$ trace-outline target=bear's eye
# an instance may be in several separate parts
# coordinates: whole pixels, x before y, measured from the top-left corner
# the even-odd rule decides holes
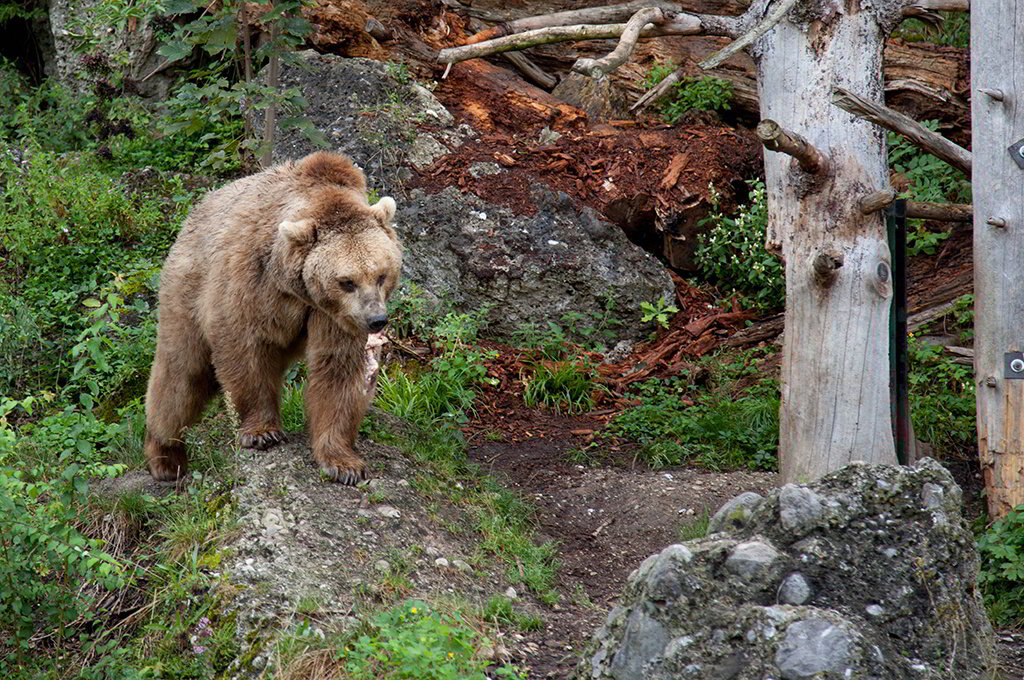
[[[356,291],[356,284],[350,279],[342,279],[339,281],[339,285],[343,292],[350,293]]]
[[[382,287],[385,283],[386,279],[386,275],[380,275],[377,281],[377,283],[378,287]]]

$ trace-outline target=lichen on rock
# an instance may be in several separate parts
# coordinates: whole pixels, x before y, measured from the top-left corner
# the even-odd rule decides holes
[[[807,679],[986,678],[993,672],[992,633],[976,587],[978,560],[971,533],[960,512],[961,492],[946,469],[926,458],[913,467],[850,465],[810,485],[787,485],[762,499],[750,497],[726,505],[709,537],[670,547],[646,560],[630,577],[620,603],[596,633],[578,670],[578,678],[638,678]]]

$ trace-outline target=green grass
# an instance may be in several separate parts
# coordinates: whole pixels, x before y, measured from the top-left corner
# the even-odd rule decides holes
[[[492,622],[496,625],[501,625],[513,628],[520,631],[529,632],[543,629],[543,620],[537,616],[525,613],[516,607],[513,600],[503,595],[495,595],[488,599],[481,613],[481,618]]]
[[[678,537],[680,541],[688,541],[702,538],[706,536],[710,519],[710,513],[706,507],[700,513],[681,522],[678,528]]]
[[[652,467],[659,468],[689,464],[712,470],[723,471],[743,468],[771,470],[777,467],[779,392],[775,381],[765,380],[745,388],[735,388],[739,378],[757,373],[756,355],[752,353],[729,354],[720,353],[703,361],[714,370],[707,391],[697,391],[689,384],[676,379],[647,381],[636,387],[633,396],[642,402],[618,415],[602,433],[604,440],[618,436],[639,444],[639,457]],[[594,443],[590,448],[599,449],[602,443]]]
[[[523,396],[525,405],[529,407],[541,406],[552,409],[560,413],[582,413],[593,409],[595,404],[594,394],[600,389],[594,378],[593,369],[581,361],[560,361],[558,362],[541,362],[534,366],[532,376],[526,380]]]

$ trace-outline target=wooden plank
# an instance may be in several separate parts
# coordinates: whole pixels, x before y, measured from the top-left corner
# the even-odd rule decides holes
[[[1024,187],[1024,170],[1013,161],[1007,148],[1024,136],[1024,108],[1020,103],[1024,90],[1014,89],[1024,66],[1024,2],[987,2],[974,4],[971,11],[973,156],[974,220],[975,331],[975,382],[977,389],[977,420],[980,462],[985,479],[990,516],[997,519],[1024,501],[1024,380],[1005,379],[1004,354],[1024,350]]]

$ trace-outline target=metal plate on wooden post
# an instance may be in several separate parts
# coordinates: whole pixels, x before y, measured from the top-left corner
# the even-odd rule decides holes
[[[1004,353],[1004,379],[1024,379],[1024,352],[1017,351],[1015,352],[1008,352]]]
[[[1008,150],[1012,158],[1020,168],[1024,169],[1024,139],[1023,139],[1010,146]]]

